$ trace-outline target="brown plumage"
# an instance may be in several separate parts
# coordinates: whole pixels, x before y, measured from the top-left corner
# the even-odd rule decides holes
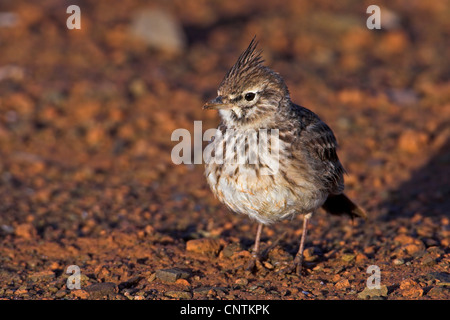
[[[260,222],[254,249],[255,260],[259,257],[259,240],[262,224],[269,224],[296,214],[305,214],[303,232],[299,251],[294,262],[298,272],[300,272],[307,224],[312,214],[320,207],[333,214],[347,214],[353,217],[365,217],[365,212],[343,194],[344,186],[344,169],[340,162],[336,151],[337,141],[331,129],[314,112],[291,102],[288,89],[281,76],[262,64],[261,52],[256,50],[257,44],[254,38],[248,47],[239,57],[236,63],[228,72],[219,86],[217,98],[205,104],[204,109],[218,109],[222,119],[219,129],[223,135],[213,140],[210,146],[216,151],[211,158],[207,158],[205,174],[213,193],[234,212],[246,214]],[[249,161],[252,151],[262,151],[254,148],[255,144],[247,140],[249,132],[254,132],[257,138],[262,138],[261,129],[278,133],[278,146],[270,144],[271,151],[276,150],[275,155],[271,153],[259,154],[258,163]],[[236,153],[221,163],[214,158],[218,150],[226,150],[234,141],[238,141],[234,153],[244,150],[247,162],[243,163],[236,163]],[[270,174],[262,173],[270,167]],[[233,135],[226,135],[231,131]]]

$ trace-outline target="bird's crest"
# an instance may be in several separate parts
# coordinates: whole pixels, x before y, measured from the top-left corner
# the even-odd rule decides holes
[[[229,79],[235,79],[239,77],[244,77],[253,71],[261,67],[264,61],[261,56],[262,50],[256,50],[258,43],[255,36],[250,43],[247,49],[243,52],[242,52],[237,61],[224,77],[222,84]]]

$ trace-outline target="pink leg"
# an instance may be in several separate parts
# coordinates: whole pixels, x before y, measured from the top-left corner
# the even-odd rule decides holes
[[[294,260],[294,263],[296,268],[296,272],[299,276],[301,274],[303,259],[304,244],[306,239],[307,229],[308,223],[313,213],[309,213],[304,216],[303,223],[303,229],[299,249]]]

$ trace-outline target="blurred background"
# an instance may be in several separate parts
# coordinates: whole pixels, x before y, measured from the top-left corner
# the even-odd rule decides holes
[[[83,284],[113,282],[106,290],[124,300],[138,291],[138,298],[165,298],[167,288],[177,287],[170,297],[209,297],[278,299],[283,298],[356,298],[356,292],[364,289],[367,263],[382,266],[384,283],[391,298],[448,298],[448,262],[450,242],[450,18],[450,1],[389,0],[383,1],[215,0],[123,1],[0,0],[0,297],[66,297],[64,270],[69,264],[78,264],[85,275]],[[333,130],[340,144],[339,155],[346,170],[346,193],[370,213],[367,223],[319,214],[313,220],[307,245],[312,276],[302,279],[289,277],[278,279],[274,270],[280,261],[291,261],[299,242],[301,217],[263,229],[263,247],[282,235],[280,245],[269,253],[266,268],[257,275],[241,274],[243,284],[253,281],[264,287],[256,290],[235,286],[240,262],[226,257],[249,258],[256,225],[246,217],[232,214],[212,196],[204,178],[203,165],[173,165],[170,151],[179,142],[170,140],[173,130],[183,128],[193,132],[194,121],[202,121],[203,130],[218,127],[219,115],[201,110],[204,102],[215,97],[220,81],[255,35],[267,65],[284,77],[294,102],[315,111]],[[167,284],[156,276],[155,270],[176,266],[187,267],[194,275],[178,284]],[[366,8],[375,3],[381,8],[381,30],[368,30]],[[186,251],[186,242],[205,237],[213,246],[197,250],[212,250],[210,257]],[[69,5],[79,5],[81,30],[66,28],[73,12],[66,13]],[[87,298],[82,290],[75,298]]]
[[[449,172],[450,66],[449,59],[450,7],[448,1],[378,1],[381,11],[381,30],[368,30],[366,8],[374,1],[223,0],[121,1],[38,1],[2,0],[0,4],[0,222],[2,234],[57,239],[101,234],[110,229],[135,230],[150,225],[175,235],[219,228],[218,234],[227,234],[243,218],[233,216],[213,198],[205,182],[201,165],[173,165],[170,156],[172,148],[171,133],[178,128],[193,130],[193,121],[203,120],[203,130],[216,127],[220,120],[216,113],[202,111],[203,102],[214,97],[221,79],[256,34],[266,64],[283,76],[289,87],[293,101],[314,111],[334,130],[340,145],[340,157],[349,174],[346,178],[347,193],[365,207],[374,219],[392,219],[420,214],[444,220],[449,210]],[[68,30],[66,23],[71,14],[66,12],[68,5],[78,5],[81,10],[81,29]]]

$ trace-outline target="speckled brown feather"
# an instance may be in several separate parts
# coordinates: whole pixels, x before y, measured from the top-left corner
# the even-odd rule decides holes
[[[335,214],[345,213],[351,216],[362,216],[362,211],[343,194],[344,186],[344,169],[340,162],[336,151],[337,141],[331,129],[313,112],[291,102],[288,89],[281,76],[263,65],[260,51],[256,50],[256,42],[254,38],[248,47],[239,57],[234,66],[230,69],[221,83],[218,92],[221,101],[231,107],[221,111],[222,121],[219,127],[222,132],[232,128],[238,134],[243,134],[246,130],[273,129],[279,130],[279,137],[283,147],[280,155],[278,172],[272,176],[262,176],[259,172],[261,164],[247,164],[238,166],[233,164],[206,164],[207,180],[216,196],[233,211],[249,215],[262,223],[271,223],[292,215],[313,212],[323,205],[328,212]],[[258,94],[255,102],[246,102],[243,95],[251,90]],[[219,140],[212,144],[220,144]]]

